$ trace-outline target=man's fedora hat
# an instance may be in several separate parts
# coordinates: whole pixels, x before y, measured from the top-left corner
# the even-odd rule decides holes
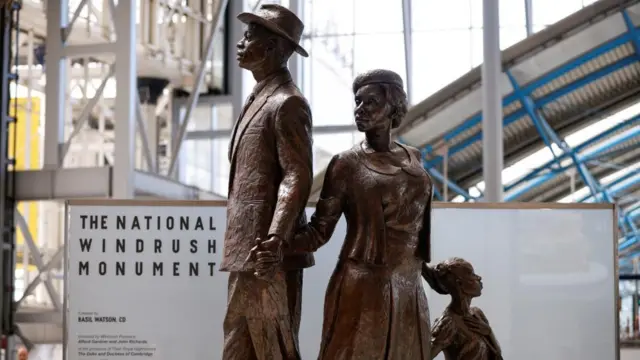
[[[237,17],[240,21],[246,24],[256,23],[262,26],[293,43],[296,46],[295,51],[304,57],[308,57],[307,51],[299,45],[304,28],[302,21],[291,11],[285,7],[274,4],[263,4],[255,14],[246,12],[241,13]]]

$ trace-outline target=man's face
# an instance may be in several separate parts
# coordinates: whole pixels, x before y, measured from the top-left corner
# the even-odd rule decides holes
[[[243,37],[237,44],[237,60],[240,67],[247,70],[252,71],[260,69],[266,61],[266,58],[268,54],[270,38],[267,30],[253,24],[250,24],[246,29]]]

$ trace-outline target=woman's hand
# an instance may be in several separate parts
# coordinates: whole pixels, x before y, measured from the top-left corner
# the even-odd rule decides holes
[[[430,266],[426,263],[423,263],[422,268],[422,277],[429,285],[433,290],[442,295],[446,295],[449,294],[435,270]]]

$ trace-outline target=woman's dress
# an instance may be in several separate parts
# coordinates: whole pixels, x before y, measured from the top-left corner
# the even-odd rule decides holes
[[[347,232],[337,264],[326,291],[322,341],[319,360],[365,359],[370,360],[430,360],[430,326],[428,305],[421,277],[422,264],[429,259],[429,241],[432,183],[421,163],[418,150],[398,144],[406,156],[401,166],[393,166],[386,154],[365,151],[361,145],[334,157],[329,165],[316,211],[306,228],[296,236],[294,243],[297,250],[314,251],[328,241],[343,212],[347,222]]]

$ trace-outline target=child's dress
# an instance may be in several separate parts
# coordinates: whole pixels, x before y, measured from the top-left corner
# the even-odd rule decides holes
[[[501,353],[500,347],[490,327],[487,319],[482,310],[476,307],[471,307],[470,311],[470,315],[465,316],[455,313],[449,308],[446,309],[441,317],[436,320],[432,328],[431,349],[440,349],[444,354],[446,360],[503,360]]]

